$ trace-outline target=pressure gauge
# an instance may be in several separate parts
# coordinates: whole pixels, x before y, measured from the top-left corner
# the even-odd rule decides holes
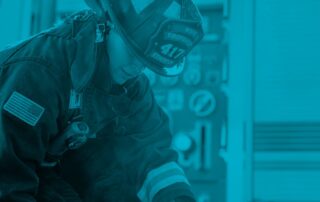
[[[196,116],[202,117],[210,115],[215,109],[216,107],[216,101],[215,97],[210,91],[204,90],[200,90],[198,91],[197,91],[193,94],[192,95],[189,102],[189,106],[190,110],[196,114]]]

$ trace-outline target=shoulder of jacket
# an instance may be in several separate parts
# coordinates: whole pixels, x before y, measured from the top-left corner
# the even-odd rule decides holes
[[[25,40],[17,42],[6,47],[2,50],[0,50],[0,66],[4,65],[10,58],[12,56],[17,52],[24,47],[31,41],[33,37],[32,37]]]
[[[96,13],[89,9],[85,9],[87,10],[82,10],[78,12],[72,14],[59,22],[56,23],[56,25],[49,29],[42,32],[42,34],[58,37],[61,37],[67,39],[72,39],[76,37],[79,32],[85,27],[85,25],[91,22],[95,22],[97,18]]]

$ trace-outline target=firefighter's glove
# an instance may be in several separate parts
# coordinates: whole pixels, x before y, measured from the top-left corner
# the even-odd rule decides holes
[[[73,122],[64,130],[62,134],[59,135],[50,142],[49,148],[47,152],[45,161],[43,165],[46,166],[51,166],[55,165],[57,161],[59,161],[60,157],[68,150],[73,150],[78,148],[84,144],[85,144],[87,140],[89,135],[89,130],[90,132],[88,125],[84,122]]]
[[[89,129],[88,125],[84,122],[75,122],[70,125],[70,130],[66,131],[67,133],[67,138],[66,140],[67,148],[71,150],[77,149],[87,142],[88,137],[89,133]]]

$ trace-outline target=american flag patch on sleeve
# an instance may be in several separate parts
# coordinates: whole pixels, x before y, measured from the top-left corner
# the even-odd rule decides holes
[[[32,126],[35,126],[40,119],[45,109],[41,106],[23,95],[17,92],[13,92],[12,94],[4,106],[3,109],[21,120],[26,123]]]

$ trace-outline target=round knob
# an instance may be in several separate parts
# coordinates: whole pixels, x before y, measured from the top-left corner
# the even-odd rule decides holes
[[[192,150],[194,143],[193,139],[188,135],[184,133],[179,133],[175,135],[173,141],[173,146],[179,151],[187,153],[188,152]]]

